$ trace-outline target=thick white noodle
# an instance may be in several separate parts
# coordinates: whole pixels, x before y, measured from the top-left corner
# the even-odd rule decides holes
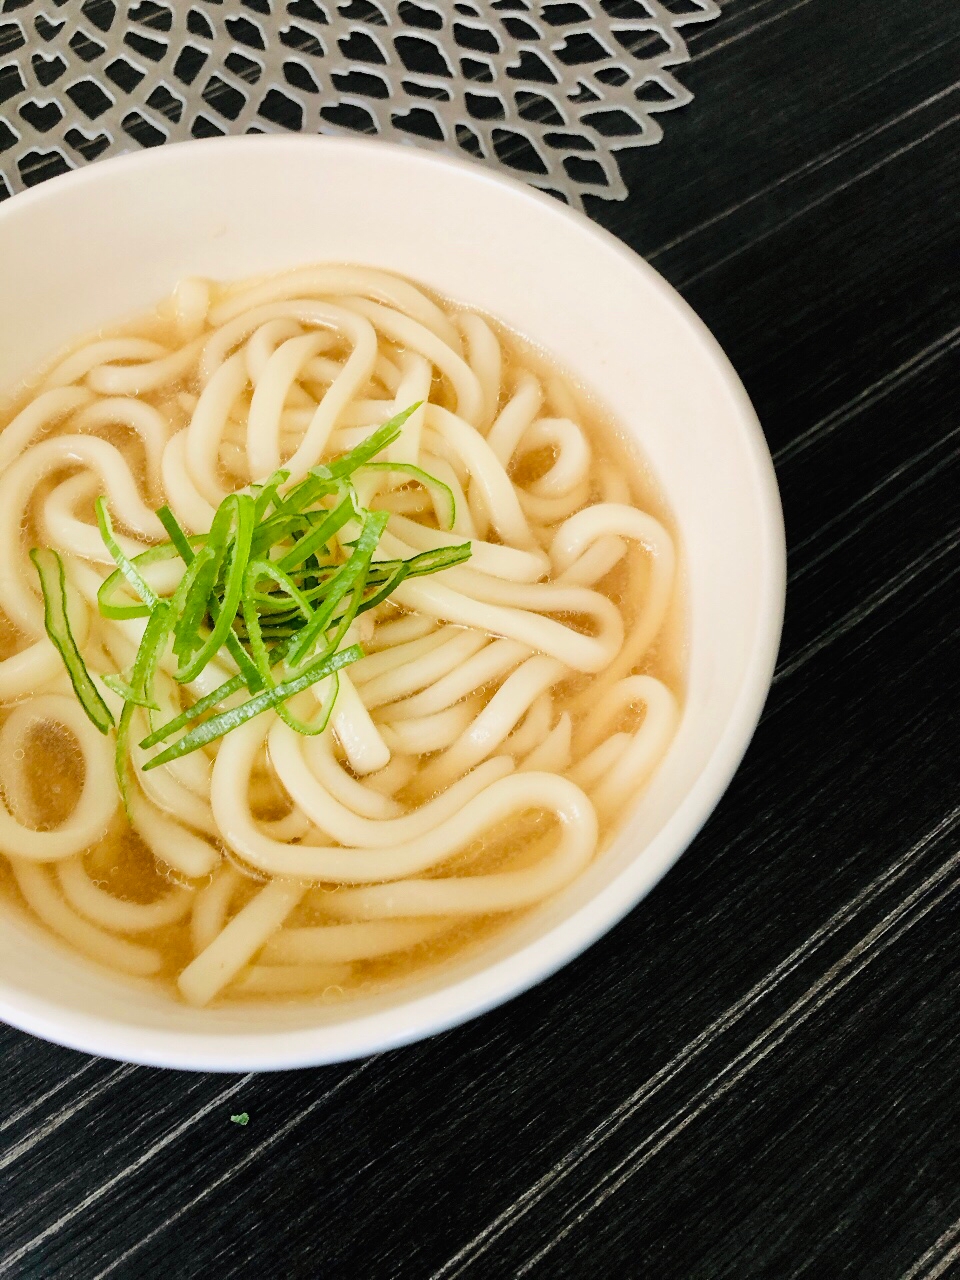
[[[468,361],[480,384],[483,397],[483,410],[476,424],[479,430],[487,432],[496,414],[500,399],[503,361],[500,343],[490,326],[481,316],[473,313],[464,313],[457,317],[460,328],[467,342]]]
[[[349,672],[343,671],[339,674],[338,693],[332,717],[333,729],[353,770],[361,776],[376,772],[385,767],[390,761],[390,750],[370,716],[368,708],[363,700],[358,694]],[[315,686],[315,694],[322,698],[325,691],[321,686]]]
[[[423,357],[414,353],[406,353],[403,363],[403,374],[391,407],[392,414],[400,413],[416,403],[420,405],[403,423],[400,436],[388,449],[385,454],[388,459],[416,465],[420,457],[421,443],[426,413],[426,406],[430,396],[432,371],[430,363]],[[395,484],[403,483],[406,478],[402,473],[395,473]]]
[[[101,887],[87,874],[80,856],[60,861],[56,868],[60,886],[68,903],[91,922],[111,931],[124,933],[149,931],[178,921],[190,912],[194,895],[190,888],[176,887],[151,903],[144,904],[120,899]]]
[[[316,309],[311,317],[312,321],[343,331],[352,343],[352,351],[342,370],[320,402],[298,448],[288,459],[281,459],[279,444],[279,419],[289,388],[300,368],[320,348],[312,334],[289,339],[276,350],[264,370],[251,402],[247,436],[247,449],[251,478],[261,481],[283,463],[293,481],[299,480],[320,459],[340,413],[368,381],[376,359],[377,339],[372,325],[340,308]]]
[[[442,863],[499,824],[525,811],[543,808],[561,818],[556,853],[543,861],[563,867],[589,859],[596,846],[596,814],[585,794],[571,782],[552,774],[529,772],[499,778],[477,789],[476,776],[489,777],[483,765],[411,815],[378,823],[362,819],[320,792],[297,744],[288,742],[281,731],[287,728],[279,721],[271,732],[273,757],[287,788],[305,811],[316,810],[323,821],[322,830],[359,835],[350,846],[281,845],[258,833],[247,812],[230,811],[230,777],[248,778],[251,758],[259,747],[260,726],[247,725],[232,733],[219,754],[212,790],[213,805],[227,842],[250,863],[268,875],[295,875],[314,881],[359,884],[405,880]],[[515,884],[524,885],[535,877],[518,870]]]
[[[627,550],[627,543],[613,534],[599,539],[588,547],[571,565],[556,576],[555,581],[564,584],[586,586],[594,586],[606,576],[622,558]]]
[[[525,518],[518,492],[488,442],[464,417],[452,413],[440,406],[430,405],[427,411],[427,421],[436,428],[461,459],[470,476],[471,491],[476,489],[491,522],[502,542],[511,546],[531,550],[537,545]]]
[[[587,603],[604,628],[598,636],[588,636],[550,618],[519,607],[508,608],[482,601],[446,586],[438,576],[406,581],[394,592],[394,598],[406,608],[420,610],[442,620],[509,638],[550,655],[576,670],[588,673],[600,672],[612,662],[622,643],[622,622],[615,606],[596,593],[590,593],[597,598],[588,600],[583,596],[564,596],[559,591],[553,602],[559,608],[578,609]],[[570,587],[569,592],[585,590]]]
[[[137,976],[149,976],[158,972],[163,965],[159,951],[115,937],[75,912],[59,893],[46,868],[24,859],[10,856],[11,866],[22,896],[35,915],[54,933],[86,956],[115,970]]]
[[[104,364],[115,361],[137,361],[144,362],[165,357],[171,353],[162,344],[146,339],[131,337],[118,337],[85,344],[65,358],[48,373],[44,383],[45,388],[66,387],[85,378],[90,371]]]
[[[75,387],[63,387],[45,391],[29,402],[17,416],[10,421],[0,434],[0,472],[6,470],[40,434],[48,431],[55,422],[92,402],[94,398],[91,392],[85,388]]]
[[[492,681],[508,673],[530,654],[530,650],[516,641],[501,639],[485,645],[473,656],[446,674],[436,673],[437,677],[421,692],[397,702],[381,707],[381,717],[395,725],[399,721],[423,716],[447,709]]]
[[[263,282],[237,286],[227,291],[222,300],[211,308],[210,321],[214,327],[219,327],[247,311],[267,304],[305,297],[363,295],[404,311],[435,332],[442,341],[454,346],[457,342],[457,332],[452,322],[440,307],[412,284],[394,275],[366,267],[330,265],[302,268],[283,273]]]
[[[227,844],[259,870],[271,874],[302,874],[311,879],[342,880],[363,866],[356,850],[389,848],[427,838],[443,824],[456,819],[466,805],[512,770],[508,759],[489,760],[427,804],[394,819],[372,820],[358,815],[321,787],[304,756],[300,737],[277,718],[270,727],[252,721],[230,734],[217,756],[211,793],[213,810]],[[262,837],[253,829],[247,804],[230,808],[236,782],[248,779],[266,730],[269,734],[272,763],[287,792],[324,834],[350,848],[334,851],[303,845],[294,849]],[[456,831],[450,832],[451,850],[458,848]],[[297,871],[274,870],[280,863]],[[399,875],[405,874],[398,858]],[[330,874],[315,870],[322,865]]]
[[[452,637],[460,633],[457,629],[432,625],[427,634],[407,639],[406,634],[397,634],[393,643],[385,647],[380,645],[375,651],[361,658],[349,668],[352,683],[361,690],[365,684],[387,673],[396,671],[426,654],[431,653],[450,643]]]
[[[370,962],[424,964],[469,936],[461,922],[530,907],[569,884],[595,856],[600,839],[648,782],[675,734],[680,711],[675,694],[650,670],[675,591],[676,553],[671,532],[634,502],[629,467],[603,451],[577,390],[477,313],[458,309],[379,269],[336,264],[301,268],[223,288],[201,279],[184,279],[148,328],[97,336],[64,355],[19,398],[0,439],[0,602],[10,638],[0,658],[0,841],[28,911],[77,951],[120,972],[145,977],[173,969],[162,948],[188,930],[193,959],[176,979],[181,996],[198,1007],[220,997],[337,999],[370,981]],[[107,671],[130,674],[146,623],[102,618],[96,594],[114,565],[94,519],[93,500],[105,495],[123,551],[131,558],[167,536],[155,510],[166,502],[189,534],[204,535],[223,496],[285,467],[293,484],[312,467],[356,446],[384,421],[418,403],[379,461],[419,466],[449,487],[457,507],[450,531],[443,492],[402,470],[358,469],[351,478],[361,503],[390,513],[375,559],[403,558],[470,540],[470,563],[403,582],[389,600],[356,619],[343,643],[361,643],[365,657],[290,701],[290,712],[309,720],[337,693],[328,727],[303,737],[269,711],[189,756],[147,771],[147,713],[138,709],[130,727],[127,802],[135,839],[124,844],[111,737],[87,720],[45,628],[38,578],[27,554],[33,539],[59,550],[64,560],[71,631],[110,710],[118,715],[122,700],[100,680]],[[82,765],[76,805],[59,827],[44,828],[31,770],[38,726],[55,726]],[[154,726],[174,717],[237,670],[222,652],[187,689],[175,682],[176,662],[168,647],[156,675]],[[117,897],[110,872],[118,849],[147,863],[156,895],[149,903]],[[159,596],[174,592],[184,568],[174,557],[142,569]],[[359,531],[353,520],[336,537],[341,556]]]
[[[545,576],[550,568],[549,556],[538,550],[521,550],[507,545],[476,540],[472,542],[470,563],[475,570],[516,582],[535,582]],[[449,534],[420,524],[401,515],[391,516],[388,528],[401,541],[418,551],[436,549],[449,544]]]
[[[21,529],[27,508],[37,486],[52,473],[65,467],[84,465],[97,474],[112,509],[134,532],[146,538],[161,539],[166,535],[154,511],[144,503],[128,464],[121,453],[111,444],[92,436],[66,435],[45,440],[32,447],[0,475],[0,599],[4,611],[22,630],[35,637],[43,633],[41,600],[31,584],[37,577],[25,573],[21,551]]]
[[[625,749],[604,773],[591,793],[596,803],[606,810],[623,804],[630,794],[645,784],[649,776],[662,759],[676,730],[679,714],[676,698],[664,683],[648,675],[633,675],[613,684],[583,725],[586,742],[596,741],[627,708],[639,703],[645,707],[644,720]]]
[[[443,644],[433,648],[418,658],[410,658],[402,665],[366,681],[362,686],[362,700],[365,707],[372,710],[422,689],[461,667],[488,643],[488,638],[483,634],[451,628],[449,638]]]
[[[449,380],[456,394],[458,415],[475,425],[483,413],[483,392],[477,376],[461,355],[429,329],[409,316],[381,304],[358,298],[344,299],[344,305],[367,319],[386,338],[426,358]]]
[[[421,785],[428,790],[437,789],[451,782],[492,754],[542,693],[570,674],[569,668],[554,658],[538,655],[528,659],[508,676],[489,702],[450,747],[425,766],[421,774]]]
[[[514,801],[514,812],[524,805],[524,787],[531,805],[542,804],[555,812],[560,820],[559,833],[548,850],[534,865],[493,873],[418,880],[413,874],[396,883],[367,885],[362,888],[346,889],[328,898],[329,914],[348,919],[381,919],[430,915],[475,915],[514,910],[534,904],[565,887],[587,866],[596,849],[598,830],[595,810],[576,785],[555,775],[530,772],[502,780],[513,785],[515,795],[495,797],[500,802],[490,815],[495,818],[510,810],[502,801]],[[550,780],[541,792],[536,780]]]
[[[388,765],[365,779],[365,785],[384,796],[392,798],[412,781],[418,769],[418,759],[395,751]],[[347,796],[342,796],[343,801],[356,812],[363,812],[358,808],[350,804]],[[361,816],[371,816],[366,813]]]
[[[373,631],[366,641],[364,646],[368,653],[391,650],[397,645],[420,639],[437,630],[436,620],[428,616],[415,614],[391,614],[376,622]]]
[[[91,563],[115,567],[112,557],[105,545],[96,524],[79,519],[75,510],[79,503],[91,501],[100,491],[99,477],[88,471],[81,471],[56,486],[41,505],[41,529],[47,543]],[[117,540],[125,553],[131,558],[146,550],[149,544],[119,534]]]
[[[138,363],[126,364],[102,363],[90,370],[86,378],[87,386],[95,391],[107,396],[137,395],[156,390],[179,380],[193,363],[199,348],[199,342],[185,344],[179,351]]]
[[[528,492],[544,497],[566,495],[577,485],[589,479],[592,454],[584,433],[576,423],[566,418],[542,418],[534,423],[521,442],[521,454],[547,446],[555,451],[554,463],[543,475],[528,485]]]
[[[450,921],[419,921],[331,924],[320,926],[282,928],[266,943],[261,958],[265,964],[282,964],[341,963],[373,958],[419,945],[450,929]]]
[[[238,353],[226,360],[216,371],[203,389],[186,434],[185,460],[190,479],[198,492],[212,507],[216,507],[226,495],[226,490],[217,475],[220,444],[230,412],[237,398],[247,385],[247,373],[242,354]]]
[[[569,768],[571,756],[572,722],[569,712],[564,711],[553,728],[531,752],[523,759],[518,767],[522,770],[536,770],[550,772],[566,772]]]
[[[584,479],[564,494],[557,496],[541,496],[529,490],[519,489],[518,494],[521,507],[526,517],[544,527],[553,525],[585,507],[590,498],[591,487],[588,479]]]
[[[190,933],[194,954],[199,954],[207,949],[223,929],[232,899],[243,880],[241,873],[229,861],[225,861],[209,882],[194,895],[191,918]]]
[[[520,440],[533,422],[543,402],[543,393],[539,380],[525,372],[521,377],[513,395],[502,410],[488,433],[487,442],[505,471]]]
[[[172,297],[173,309],[179,335],[184,342],[200,335],[210,306],[211,291],[209,282],[197,277],[189,277],[181,280],[176,287]]]
[[[309,738],[304,744],[304,754],[311,769],[322,786],[329,792],[336,795],[345,806],[361,817],[379,820],[401,816],[404,811],[402,806],[389,795],[362,783],[345,770],[337,759],[333,746],[333,734],[329,731]],[[377,772],[382,778],[383,769]]]
[[[510,755],[516,760],[523,760],[545,740],[554,722],[553,694],[547,690],[539,694],[529,706],[517,725],[503,741],[502,751]]]
[[[242,348],[249,381],[254,387],[258,385],[270,359],[280,344],[291,338],[301,336],[304,332],[302,324],[290,317],[283,317],[264,323],[251,334]],[[334,334],[323,332],[316,335],[316,352],[328,351],[335,341]],[[244,422],[237,422],[235,436],[238,441],[243,442],[246,434]],[[301,431],[309,420],[309,410],[304,421],[298,418]],[[281,405],[281,426],[283,421],[283,405]],[[289,410],[299,415],[301,410]]]
[[[573,766],[569,771],[570,778],[589,793],[608,771],[613,768],[629,745],[631,736],[622,730],[605,739],[596,747]]]
[[[0,701],[7,702],[32,694],[37,690],[45,687],[63,671],[62,660],[47,636],[43,637],[0,662]],[[85,608],[79,613],[79,626],[74,613],[74,634],[78,644],[85,644],[89,628],[89,616]]]
[[[660,522],[638,509],[620,504],[596,504],[570,517],[557,530],[550,547],[551,560],[560,573],[576,563],[589,547],[600,539],[614,535],[637,542],[648,554],[651,562],[644,600],[621,648],[603,674],[603,682],[606,686],[629,672],[642,658],[662,627],[669,605],[676,575],[676,557],[672,538]]]
[[[77,803],[68,818],[53,831],[36,830],[17,821],[5,803],[0,805],[0,852],[23,861],[42,862],[56,861],[83,852],[105,834],[119,803],[115,787],[106,784],[111,778],[113,763],[111,745],[88,720],[80,704],[73,698],[58,694],[37,695],[17,708],[17,737],[25,744],[32,728],[52,724],[64,728],[75,740],[83,759],[84,777]],[[19,749],[26,751],[28,746],[23,744]]]
[[[202,839],[180,822],[153,805],[133,788],[130,795],[131,820],[134,828],[161,864],[169,866],[189,878],[198,878],[208,874],[220,862],[220,854],[214,846]],[[189,793],[181,792],[181,798]]]
[[[466,731],[479,712],[482,704],[477,699],[468,699],[456,705],[430,715],[405,720],[395,723],[386,722],[381,725],[381,732],[391,750],[411,755],[420,756],[450,748]]]
[[[199,490],[190,475],[187,464],[188,430],[184,429],[175,434],[167,444],[162,461],[163,481],[168,503],[180,522],[189,533],[202,533],[209,529],[215,513],[215,508]]]
[[[191,1004],[203,1005],[209,1002],[253,957],[284,921],[303,896],[304,887],[293,881],[277,878],[272,880],[231,919],[212,941],[179,975],[178,984],[181,993]]]

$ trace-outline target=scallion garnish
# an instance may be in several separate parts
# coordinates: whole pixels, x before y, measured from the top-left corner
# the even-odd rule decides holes
[[[399,473],[408,475],[415,479],[435,495],[438,501],[438,515],[441,526],[446,532],[452,530],[456,517],[456,506],[453,492],[449,486],[422,469],[412,464],[391,462],[369,462],[364,465],[364,469]]]
[[[99,614],[108,620],[146,619],[131,671],[105,673],[99,678],[124,704],[116,731],[116,773],[124,804],[128,805],[130,724],[137,708],[147,715],[151,732],[139,743],[142,749],[170,743],[142,766],[147,771],[202,748],[265,710],[274,709],[301,734],[321,733],[330,718],[339,686],[338,672],[364,654],[359,644],[345,646],[353,620],[386,599],[407,578],[438,572],[469,559],[469,542],[423,552],[406,559],[373,560],[390,513],[362,507],[351,477],[361,469],[403,473],[432,491],[442,527],[452,528],[457,513],[450,487],[412,464],[374,460],[397,437],[416,404],[388,421],[348,453],[311,469],[303,479],[287,488],[290,473],[282,468],[245,492],[230,494],[219,504],[207,534],[188,536],[168,506],[156,512],[170,540],[129,558],[119,544],[105,500],[98,498],[95,509],[102,539],[117,567],[98,589]],[[35,548],[30,554],[40,576],[47,632],[60,654],[85,713],[106,734],[115,722],[78,650],[68,618],[64,565],[56,551]],[[157,671],[163,664],[181,686],[193,684],[215,658],[237,673],[158,728],[152,716],[160,708],[153,688]],[[330,687],[308,722],[293,714],[286,702],[324,679]],[[170,560],[182,562],[183,572],[169,596],[149,584],[148,568]],[[224,706],[245,691],[249,696],[236,706]]]
[[[115,773],[122,801],[128,816],[132,821],[132,812],[129,800],[128,783],[129,768],[128,741],[131,722],[136,706],[149,707],[152,701],[151,692],[154,678],[168,640],[175,608],[174,604],[164,601],[158,603],[147,622],[134,661],[129,683],[132,697],[125,701],[117,727],[115,759]]]
[[[145,763],[144,770],[148,770],[181,757],[213,741],[267,709],[279,707],[285,700],[303,691],[363,656],[363,649],[358,645],[353,645],[310,665],[299,675],[263,691],[239,706],[222,712],[205,721],[179,739],[170,747]]]
[[[104,498],[100,497],[96,499],[95,508],[98,524],[103,541],[118,567],[120,572],[148,608],[157,606],[158,598],[120,547],[115,536],[110,516]]]
[[[96,687],[77,646],[68,617],[65,573],[62,559],[55,550],[33,548],[29,555],[38,571],[44,604],[44,621],[47,634],[61,656],[75,692],[87,716],[104,735],[114,723],[113,716]]]
[[[193,550],[185,533],[171,509],[165,505],[157,510],[157,515],[170,537],[173,547],[185,564],[189,565],[193,558]]]

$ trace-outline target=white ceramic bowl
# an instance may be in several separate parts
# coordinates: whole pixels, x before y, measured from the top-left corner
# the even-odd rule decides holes
[[[0,321],[0,388],[7,388],[70,339],[151,307],[185,274],[231,279],[317,261],[359,262],[393,270],[489,312],[546,349],[600,396],[639,441],[669,501],[681,531],[689,585],[690,636],[688,694],[680,729],[666,760],[615,842],[579,880],[476,955],[386,998],[345,1006],[194,1010],[152,990],[116,980],[10,918],[0,926],[0,1018],[39,1036],[95,1054],[161,1066],[228,1071],[287,1068],[346,1059],[399,1045],[461,1022],[528,988],[583,951],[636,904],[682,853],[727,787],[755,727],[772,677],[782,618],[785,558],[781,514],[771,461],[751,405],[731,366],[703,325],[661,277],[614,238],[549,198],[470,164],[366,140],[266,136],[183,144],[99,164],[58,179],[0,206],[0,258],[4,274]]]

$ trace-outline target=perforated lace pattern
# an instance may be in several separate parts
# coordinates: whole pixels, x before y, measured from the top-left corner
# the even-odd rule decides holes
[[[716,0],[478,0],[456,4],[414,0],[243,0],[243,4],[215,0],[141,0],[128,8],[107,0],[5,0],[0,15],[0,198],[97,158],[190,137],[262,132],[365,133],[476,157],[580,206],[586,193],[617,200],[627,194],[615,158],[619,149],[656,144],[663,134],[658,117],[692,99],[670,71],[689,57],[681,29],[718,16]]]

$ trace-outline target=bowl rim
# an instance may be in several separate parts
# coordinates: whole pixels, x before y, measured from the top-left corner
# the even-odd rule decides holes
[[[712,752],[694,782],[644,852],[656,856],[632,859],[607,885],[548,930],[500,960],[427,994],[396,1002],[388,1008],[320,1026],[242,1034],[198,1032],[138,1026],[87,1014],[17,989],[0,979],[0,1018],[11,1026],[65,1047],[119,1061],[164,1068],[231,1073],[298,1068],[347,1061],[396,1048],[455,1027],[535,986],[586,950],[638,904],[686,850],[716,806],[738,768],[755,731],[772,682],[782,630],[786,585],[786,547],[781,503],[772,458],[754,408],[729,358],[692,307],[646,260],[597,222],[530,185],[470,160],[409,144],[322,134],[275,134],[189,140],[115,157],[61,175],[0,204],[0,226],[14,209],[19,217],[35,203],[54,200],[68,188],[101,181],[101,174],[127,170],[132,180],[140,170],[173,165],[186,146],[251,151],[253,162],[266,148],[322,152],[359,150],[375,164],[377,153],[406,154],[412,162],[451,170],[471,180],[505,189],[543,207],[621,258],[625,270],[638,272],[684,324],[693,344],[722,380],[734,406],[752,474],[752,486],[763,539],[756,625],[735,702]]]

